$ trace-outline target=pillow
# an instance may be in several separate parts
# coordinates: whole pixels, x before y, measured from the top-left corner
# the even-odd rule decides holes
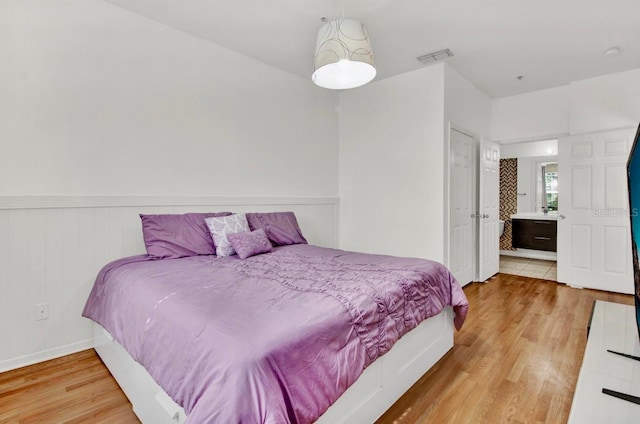
[[[228,234],[228,239],[231,245],[241,259],[245,259],[255,255],[271,252],[273,248],[263,229],[259,229],[251,232],[243,232]]]
[[[177,258],[188,256],[216,254],[212,238],[204,221],[204,218],[230,215],[229,211],[219,213],[202,213],[168,214],[151,215],[139,214],[142,224],[143,238],[148,255],[154,259]]]
[[[225,217],[216,217],[206,218],[205,221],[213,238],[216,249],[216,254],[221,257],[230,256],[236,252],[227,237],[229,234],[243,232],[249,232],[249,227],[246,218],[244,214],[233,214]]]
[[[247,219],[251,230],[264,229],[267,236],[274,246],[279,246],[297,244],[307,244],[306,240],[303,236],[293,212],[274,212],[270,213],[250,213],[246,214]]]

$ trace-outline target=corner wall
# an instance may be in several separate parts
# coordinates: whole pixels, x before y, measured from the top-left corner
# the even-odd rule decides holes
[[[450,122],[469,131],[473,132],[476,136],[490,139],[491,133],[491,108],[492,102],[491,98],[479,89],[450,66],[445,63],[445,122]]]
[[[444,224],[442,202],[444,194],[444,66],[436,65],[372,83],[366,86],[340,93],[340,155],[339,178],[341,215],[340,230],[340,245],[343,249],[403,256],[420,257],[443,261]]]
[[[448,169],[448,131],[449,122],[473,132],[480,137],[489,137],[491,99],[448,65],[442,63],[379,81],[360,88],[340,93],[340,203],[341,207],[340,246],[345,249],[402,256],[421,257],[448,263],[448,234],[448,182],[445,176]]]
[[[450,257],[451,245],[449,230],[450,224],[450,193],[457,187],[450,187],[449,177],[451,160],[450,155],[450,128],[453,127],[476,137],[476,151],[479,152],[479,143],[480,139],[490,140],[491,120],[491,98],[479,89],[445,62],[445,77],[444,81],[445,89],[444,103],[445,117],[445,131],[443,135],[444,153],[443,159],[445,180],[443,207],[445,232],[444,237],[444,264],[451,265]],[[480,191],[478,173],[476,169],[472,177],[476,193],[474,193],[471,209],[475,210],[478,206],[478,196]],[[474,279],[479,271],[479,247],[473,249],[472,255]],[[471,240],[474,246],[479,246],[477,222],[472,224],[472,233]]]

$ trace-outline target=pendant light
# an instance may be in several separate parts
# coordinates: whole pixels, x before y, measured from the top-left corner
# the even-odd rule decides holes
[[[323,24],[318,33],[314,61],[314,71],[312,75],[312,81],[318,86],[330,89],[348,89],[361,86],[373,80],[376,74],[370,41],[365,26],[359,20],[345,19],[343,10],[343,18],[330,21],[322,17]]]

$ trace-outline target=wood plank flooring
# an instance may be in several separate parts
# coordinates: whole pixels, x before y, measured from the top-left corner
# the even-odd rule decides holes
[[[89,423],[93,424],[122,423],[138,423],[129,402],[95,352],[91,349],[75,354],[0,374],[0,423],[41,423],[54,424],[61,423],[74,424]]]
[[[596,291],[573,289],[554,282],[518,276],[500,274],[488,283],[473,283],[464,288],[470,302],[470,311],[465,327],[455,335],[455,347],[378,420],[377,424],[451,423],[566,423],[586,341],[586,328],[593,300],[597,299],[632,304],[633,297]],[[128,401],[93,350],[89,350],[39,364],[0,374],[0,423],[138,423]]]
[[[591,290],[574,289],[555,282],[505,274],[500,274],[486,283],[474,283],[464,288],[470,304],[467,321],[461,331],[455,334],[455,347],[428,372],[383,415],[377,424],[439,423],[566,423],[568,417],[586,342],[586,329],[593,301],[597,299],[633,305],[633,297]]]

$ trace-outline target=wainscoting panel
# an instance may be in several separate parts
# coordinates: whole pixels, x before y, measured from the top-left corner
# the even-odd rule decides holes
[[[294,211],[305,236],[311,244],[329,247],[338,246],[338,200],[334,198],[289,198],[143,197],[78,196],[62,197],[20,196],[0,196],[0,372],[85,349],[93,346],[92,328],[89,321],[80,316],[83,307],[96,275],[102,266],[117,258],[145,253],[138,213],[148,214],[220,211],[243,212]],[[37,320],[36,304],[48,303],[48,319]]]

